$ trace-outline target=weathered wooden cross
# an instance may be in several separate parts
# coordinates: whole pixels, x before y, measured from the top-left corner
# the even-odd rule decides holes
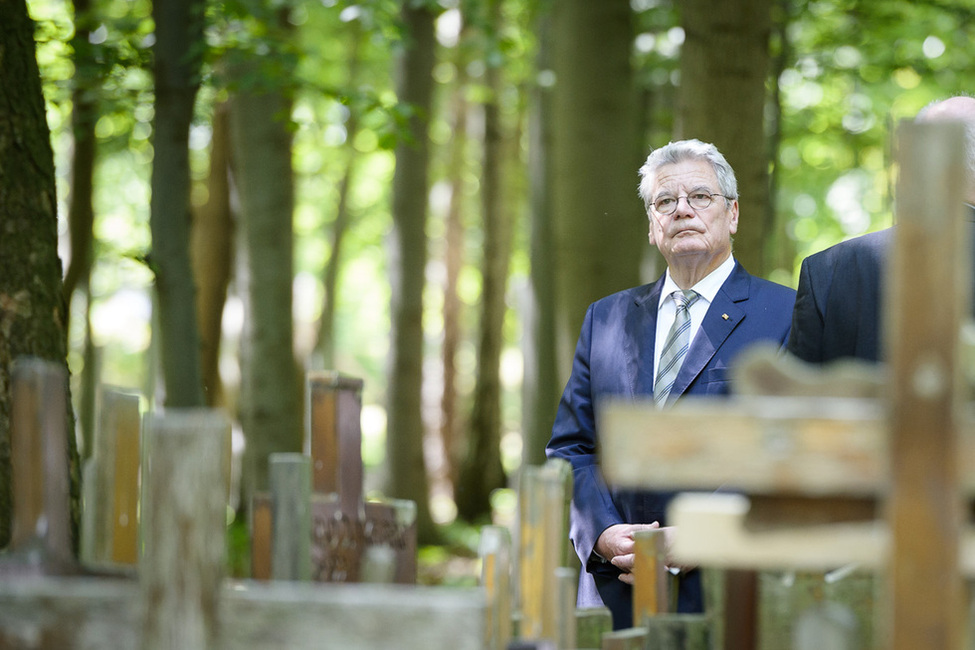
[[[603,470],[609,482],[620,486],[726,492],[681,495],[672,506],[672,521],[678,528],[675,552],[686,563],[757,569],[794,567],[832,569],[851,563],[883,570],[886,595],[881,615],[888,647],[901,650],[962,648],[965,628],[963,573],[972,573],[971,534],[963,535],[963,500],[975,494],[975,427],[964,399],[959,339],[972,279],[962,192],[968,181],[962,156],[963,131],[960,125],[903,123],[899,131],[896,241],[887,275],[884,327],[888,364],[884,381],[848,382],[849,373],[801,367],[790,373],[788,357],[767,364],[764,371],[742,369],[778,396],[741,395],[725,401],[683,399],[671,410],[658,411],[650,404],[607,405],[600,423]],[[814,384],[826,385],[834,397],[783,396]]]

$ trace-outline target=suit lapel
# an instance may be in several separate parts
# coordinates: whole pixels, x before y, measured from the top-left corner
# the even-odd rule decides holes
[[[734,270],[719,290],[709,307],[701,326],[691,344],[684,362],[679,372],[672,390],[672,395],[677,396],[683,395],[692,382],[696,379],[729,335],[746,316],[742,303],[748,299],[749,275],[737,262]]]
[[[652,394],[655,338],[659,299],[663,284],[663,276],[655,282],[647,286],[647,290],[636,297],[625,317],[623,343],[627,382],[633,396]]]

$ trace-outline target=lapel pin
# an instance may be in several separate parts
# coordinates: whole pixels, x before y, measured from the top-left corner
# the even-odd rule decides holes
[[[722,319],[727,320],[729,319],[729,317],[727,313],[723,313],[722,315]]]

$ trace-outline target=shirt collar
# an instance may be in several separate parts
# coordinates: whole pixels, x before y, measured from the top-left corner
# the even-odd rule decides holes
[[[710,304],[722,286],[731,274],[734,269],[736,263],[733,255],[729,255],[727,259],[713,271],[691,288]],[[665,274],[664,283],[660,298],[661,304],[673,291],[681,290],[672,279],[668,268]]]

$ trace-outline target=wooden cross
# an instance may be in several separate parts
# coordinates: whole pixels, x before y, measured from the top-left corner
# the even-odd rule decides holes
[[[854,397],[739,396],[727,401],[682,399],[672,410],[657,411],[651,404],[608,404],[600,423],[603,470],[609,482],[618,486],[736,492],[723,495],[687,495],[674,502],[672,523],[678,526],[677,553],[684,561],[743,568],[838,567],[851,562],[886,570],[888,593],[884,615],[891,649],[906,650],[921,648],[961,649],[964,636],[963,568],[971,573],[973,554],[961,551],[963,497],[972,497],[975,460],[972,419],[964,407],[959,337],[972,279],[962,192],[968,182],[962,155],[964,134],[960,125],[903,123],[898,133],[897,233],[887,276],[885,331],[888,361],[887,380],[848,381],[863,369],[816,372],[804,367],[790,373],[789,358],[764,364],[762,385],[788,386],[793,391],[814,383]]]

